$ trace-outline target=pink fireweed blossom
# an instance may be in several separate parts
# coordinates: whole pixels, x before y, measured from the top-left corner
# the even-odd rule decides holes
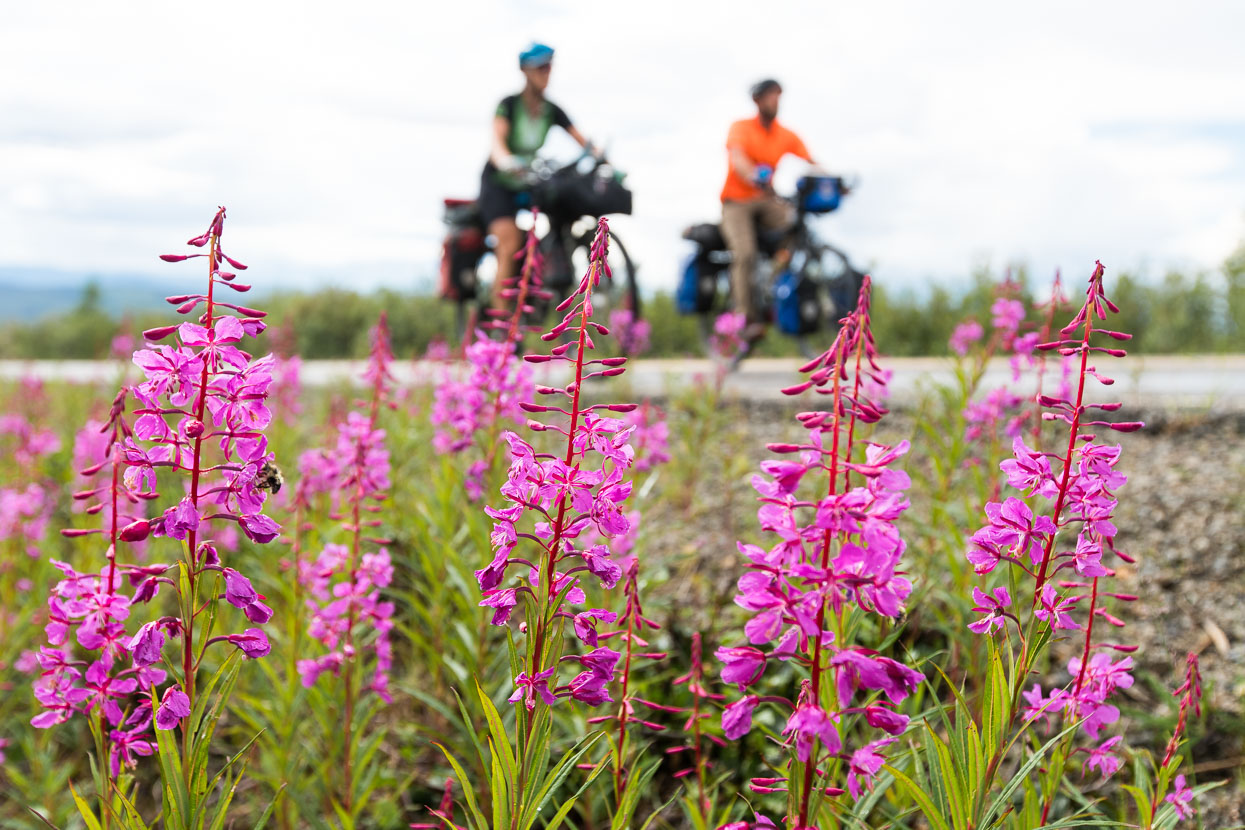
[[[521,404],[532,402],[533,390],[532,370],[516,356],[514,343],[489,339],[483,332],[477,332],[476,341],[466,348],[465,357],[471,369],[465,379],[459,380],[453,367],[446,366],[435,393],[431,413],[431,420],[435,428],[433,446],[439,453],[459,453],[482,444],[487,444],[503,424],[522,425],[527,420]],[[474,478],[472,498],[478,498],[481,482]]]
[[[499,300],[511,308],[490,308],[482,329],[474,332],[475,341],[464,345],[463,355],[470,370],[464,378],[460,368],[445,364],[436,391],[430,418],[435,428],[433,445],[440,453],[463,453],[470,450],[479,455],[467,468],[465,490],[472,501],[481,499],[494,466],[500,430],[507,425],[518,427],[527,421],[522,405],[531,403],[534,395],[532,370],[520,357],[520,347],[525,334],[539,329],[523,322],[524,316],[533,314],[535,299],[551,299],[552,295],[541,286],[542,260],[534,228],[528,234],[525,246],[517,255],[523,262],[522,266],[501,290]],[[493,329],[496,340],[484,332]]]
[[[60,449],[60,441],[54,432],[36,428],[32,420],[19,411],[0,415],[0,459],[6,469],[12,471],[14,480],[24,484],[0,487],[0,541],[11,539],[24,546],[29,557],[36,558],[41,555],[41,541],[51,521],[57,499],[57,485],[41,471],[42,461]],[[36,402],[40,395],[34,395]]]
[[[1118,735],[1105,741],[1101,745],[1084,750],[1087,755],[1085,763],[1085,769],[1087,773],[1091,770],[1097,770],[1101,775],[1102,780],[1109,778],[1120,768],[1122,761],[1119,755],[1114,752],[1116,746],[1123,738]]]
[[[355,672],[347,672],[346,705],[348,711],[361,691],[370,691],[390,703],[389,671],[391,667],[394,603],[382,598],[395,573],[386,546],[389,541],[375,535],[381,523],[375,516],[391,485],[391,465],[385,430],[378,426],[381,409],[392,408],[392,358],[386,317],[384,313],[371,333],[371,357],[363,376],[372,390],[368,400],[360,402],[362,410],[352,410],[338,425],[336,444],[328,450],[304,452],[299,465],[311,478],[299,497],[305,502],[324,492],[335,495],[346,535],[345,544],[329,542],[314,561],[299,560],[297,577],[308,598],[304,601],[310,614],[307,633],[329,650],[327,654],[297,661],[303,685],[311,688],[325,671],[338,675],[343,667],[370,657],[362,690],[354,687]]]
[[[1024,305],[1019,300],[1003,297],[997,298],[991,308],[992,319],[991,323],[993,328],[1002,335],[1004,347],[1010,346],[1012,341],[1026,315]]]
[[[973,607],[972,612],[986,614],[983,618],[969,624],[967,628],[976,633],[984,633],[991,632],[996,629],[1005,628],[1007,618],[1015,619],[1013,615],[1009,614],[1005,609],[1011,605],[1011,597],[1006,587],[999,587],[995,588],[992,595],[984,593],[977,587],[973,588],[973,601],[977,604]]]
[[[791,789],[799,811],[787,817],[791,826],[807,827],[812,792],[844,793],[818,777],[823,759],[832,755],[846,761],[850,787],[856,795],[880,766],[885,739],[853,751],[842,742],[859,722],[899,735],[906,727],[908,718],[880,707],[855,708],[852,701],[860,691],[881,691],[892,703],[904,700],[923,679],[921,673],[883,655],[838,639],[849,609],[885,617],[900,617],[912,588],[900,564],[905,546],[894,524],[909,505],[904,493],[911,480],[895,466],[909,446],[856,445],[855,425],[876,422],[887,412],[866,394],[866,382],[884,383],[869,325],[871,280],[864,278],[857,309],[845,319],[831,349],[801,368],[809,378],[783,391],[795,395],[814,387],[830,398],[828,411],[802,412],[796,417],[809,433],[805,442],[769,444],[783,458],[765,463],[752,483],[759,495],[758,521],[762,530],[777,537],[770,548],[740,543],[748,570],[739,580],[736,604],[753,614],[743,630],[749,644],[718,649],[723,680],[747,691],[776,663],[789,663],[809,672],[797,694],[785,700],[789,714],[785,731],[795,759],[806,764],[799,780],[778,778],[752,782],[758,793]],[[748,733],[758,704],[784,699],[749,695],[726,706],[721,723],[728,739]],[[827,673],[838,691],[834,703],[820,695]]]
[[[615,338],[620,352],[628,356],[638,356],[649,350],[650,344],[651,324],[646,320],[637,318],[631,309],[621,308],[610,311],[609,319],[609,327]]]
[[[975,320],[968,320],[957,324],[949,340],[949,345],[953,352],[962,357],[967,355],[972,344],[979,342],[984,335],[984,331],[980,323]]]
[[[1019,436],[1013,440],[1012,457],[1000,465],[1008,484],[1037,503],[1033,508],[1015,496],[986,506],[988,525],[975,533],[968,557],[978,573],[985,573],[1006,561],[1016,580],[1032,577],[1030,612],[1033,618],[1056,632],[1079,631],[1084,646],[1067,664],[1070,683],[1045,693],[1038,684],[1024,694],[1027,723],[1061,719],[1081,722],[1080,733],[1097,746],[1087,749],[1087,766],[1109,777],[1120,765],[1112,751],[1116,738],[1098,744],[1101,730],[1119,719],[1119,709],[1109,701],[1116,691],[1133,685],[1131,658],[1113,659],[1110,652],[1130,652],[1132,647],[1095,640],[1101,624],[1118,628],[1125,624],[1102,605],[1107,596],[1126,603],[1137,598],[1104,590],[1103,580],[1113,576],[1113,560],[1134,561],[1115,547],[1115,492],[1127,479],[1116,468],[1120,458],[1120,448],[1099,443],[1093,427],[1129,432],[1142,427],[1138,422],[1107,421],[1090,413],[1111,413],[1121,408],[1118,403],[1090,404],[1084,399],[1088,377],[1111,383],[1089,362],[1091,358],[1124,356],[1124,349],[1097,344],[1095,334],[1119,341],[1130,335],[1095,328],[1094,322],[1117,310],[1103,292],[1103,268],[1099,263],[1090,278],[1083,306],[1054,340],[1034,345],[1039,352],[1058,351],[1064,358],[1075,357],[1079,366],[1075,397],[1038,394],[1042,420],[1067,424],[1066,446],[1060,454],[1034,451]],[[969,625],[977,634],[990,632],[1001,608],[989,609],[986,594],[973,587],[978,612],[989,611],[990,616]],[[1026,652],[1018,672],[1028,672],[1036,655]],[[999,308],[996,313],[1014,319],[1014,309]],[[1016,634],[1023,638],[1025,626],[1017,618]],[[1052,802],[1046,801],[1042,818],[1044,823]],[[1065,738],[1066,752],[1074,738]]]
[[[196,677],[207,647],[218,642],[240,648],[249,659],[267,653],[267,637],[256,627],[229,634],[233,619],[217,611],[218,603],[243,606],[237,599],[246,592],[244,615],[250,622],[264,623],[272,613],[239,573],[223,565],[209,535],[223,527],[239,529],[260,544],[275,534],[275,523],[261,514],[266,494],[255,482],[255,466],[271,461],[263,432],[271,417],[264,403],[271,380],[269,358],[254,359],[241,348],[243,340],[262,332],[264,312],[221,300],[222,290],[247,291],[223,265],[246,268],[220,251],[225,211],[217,211],[207,232],[188,243],[205,253],[163,256],[166,262],[205,257],[209,275],[207,292],[167,298],[184,315],[203,305],[202,314],[192,321],[149,330],[143,334],[151,344],[175,335],[175,343],[139,349],[133,357],[144,378],[130,390],[123,389],[113,402],[108,421],[76,441],[75,454],[90,485],[74,494],[88,515],[103,514],[101,529],[64,529],[64,536],[106,536],[105,563],[99,573],[79,572],[64,563],[54,563],[64,575],[49,599],[48,645],[40,650],[35,695],[46,711],[31,722],[44,728],[79,713],[98,712],[106,723],[107,771],[114,776],[156,750],[148,728],[171,729],[189,715],[195,703]],[[151,536],[183,543],[158,547],[181,553],[175,562],[130,563],[120,560],[121,544],[137,544]],[[177,603],[185,616],[161,617],[143,622],[138,612],[164,588],[180,594],[186,584],[197,600]],[[142,502],[156,498],[159,485],[172,486],[178,500],[161,515],[148,519]],[[219,636],[196,644],[196,624],[206,612]],[[179,668],[161,694],[156,712],[151,712],[151,694],[170,677],[162,664]],[[83,663],[67,657],[71,637],[82,650],[99,653]],[[123,415],[130,394],[139,403],[132,426]],[[165,653],[169,639],[181,639],[179,660]]]
[[[550,419],[528,421],[533,433],[553,433],[557,454],[537,448],[510,431],[501,435],[511,454],[507,480],[500,490],[506,506],[484,510],[494,520],[492,560],[475,572],[484,596],[481,606],[494,608],[493,622],[505,625],[520,593],[530,596],[538,610],[520,629],[530,640],[512,701],[523,700],[527,709],[569,696],[594,707],[610,699],[606,689],[614,677],[616,659],[583,663],[590,656],[563,652],[561,663],[580,662],[584,669],[566,684],[559,683],[559,662],[551,662],[549,649],[568,618],[578,639],[600,651],[593,616],[607,614],[601,609],[576,609],[587,602],[579,581],[590,576],[610,588],[622,577],[622,567],[611,556],[609,541],[626,533],[630,525],[622,509],[632,489],[626,475],[635,457],[628,441],[634,429],[612,415],[632,412],[634,404],[583,404],[580,393],[586,379],[622,374],[626,357],[591,358],[595,335],[609,334],[606,327],[592,320],[594,291],[602,278],[611,278],[607,261],[608,223],[602,218],[592,247],[589,268],[572,294],[556,307],[565,316],[540,338],[553,345],[547,353],[525,355],[526,363],[565,362],[573,368],[572,381],[560,388],[538,386],[536,392],[550,399],[548,404],[523,403],[523,411]]]
[[[638,472],[648,472],[671,460],[669,449],[669,427],[663,411],[646,400],[634,412],[626,413],[623,419],[633,430],[629,441],[635,452],[634,469]]]
[[[1187,787],[1184,774],[1178,774],[1174,780],[1174,790],[1165,797],[1164,801],[1172,805],[1178,818],[1183,819],[1190,819],[1195,815],[1196,811],[1192,804],[1194,797],[1193,791]]]
[[[712,334],[709,341],[710,350],[719,357],[728,360],[733,358],[740,353],[745,346],[743,332],[747,324],[746,315],[739,313],[727,312],[718,316],[715,320]]]

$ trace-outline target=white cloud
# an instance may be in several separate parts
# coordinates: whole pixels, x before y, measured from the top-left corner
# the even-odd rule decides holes
[[[8,66],[0,103],[0,264],[155,272],[154,258],[197,232],[221,201],[230,207],[229,249],[256,265],[255,280],[407,281],[433,270],[438,253],[440,198],[476,192],[493,103],[518,85],[514,53],[534,36],[559,50],[551,94],[589,134],[606,141],[635,189],[636,215],[615,222],[642,268],[642,285],[672,284],[684,224],[716,216],[726,125],[750,110],[745,90],[758,76],[775,75],[786,84],[783,116],[827,166],[860,174],[862,186],[821,228],[889,283],[961,276],[976,262],[1027,260],[1036,273],[1085,270],[1099,257],[1115,272],[1141,265],[1214,267],[1245,232],[1245,53],[1238,47],[1245,11],[1239,3],[1057,2],[1025,7],[995,3],[666,2],[412,3],[249,2],[223,0],[206,6],[155,2],[24,4],[8,11],[0,45]]]

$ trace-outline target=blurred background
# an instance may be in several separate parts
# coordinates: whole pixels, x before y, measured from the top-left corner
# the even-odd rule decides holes
[[[1099,258],[1136,299],[1143,351],[1239,351],[1245,207],[1245,5],[1233,2],[1053,2],[1023,8],[998,3],[648,2],[293,3],[23,3],[6,8],[0,38],[0,357],[102,357],[120,318],[150,311],[189,270],[156,260],[202,230],[218,203],[230,207],[228,249],[252,266],[253,281],[275,310],[325,318],[308,357],[357,352],[374,306],[402,298],[411,332],[394,331],[398,348],[418,348],[444,324],[444,310],[432,298],[440,254],[442,197],[475,197],[496,101],[522,87],[515,55],[534,38],[557,49],[549,94],[625,173],[635,196],[634,215],[613,221],[639,267],[638,283],[649,298],[674,290],[688,223],[718,220],[727,126],[753,112],[747,88],[768,75],[785,85],[780,120],[800,134],[824,167],[859,177],[860,186],[842,210],[818,221],[818,231],[870,270],[896,321],[905,313],[931,331],[889,343],[894,353],[935,353],[977,286],[1010,270],[1040,291],[1059,267],[1077,284]],[[573,158],[574,144],[557,130],[545,148],[554,158]],[[792,159],[777,173],[781,191],[802,171]]]

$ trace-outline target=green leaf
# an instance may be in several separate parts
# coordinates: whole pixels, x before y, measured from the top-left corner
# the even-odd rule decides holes
[[[1153,816],[1151,810],[1150,798],[1139,788],[1135,786],[1122,783],[1121,787],[1132,797],[1138,812],[1140,823],[1143,827],[1150,827],[1153,823]]]
[[[983,816],[979,826],[984,827],[992,826],[995,820],[996,815],[1000,814],[1015,791],[1047,754],[1049,750],[1078,728],[1082,721],[1077,721],[1052,738],[1038,750],[1032,753],[1002,788]]]
[[[509,802],[513,810],[516,805],[514,801],[516,766],[514,752],[500,714],[489,697],[476,680],[477,692],[488,723],[494,759],[500,758],[500,770],[505,777],[506,789],[511,796]]]
[[[601,738],[603,733],[598,731],[586,736],[564,754],[561,760],[546,777],[536,796],[531,802],[524,805],[524,810],[520,820],[521,829],[526,830],[534,825],[540,811],[556,789],[575,767],[581,757]]]
[[[565,800],[543,830],[556,830],[565,819],[580,797],[606,768],[610,757],[605,755],[594,767],[578,790],[571,796]]]
[[[169,830],[186,830],[186,820],[190,813],[190,796],[184,779],[179,749],[171,730],[164,730],[156,728],[155,732],[162,775],[162,787],[166,822]],[[153,687],[152,692],[152,711],[156,711],[159,703]]]
[[[946,822],[931,800],[928,794],[903,772],[886,763],[883,768],[894,777],[899,784],[918,805],[934,830],[950,830]]]
[[[633,816],[641,794],[662,762],[660,758],[650,765],[638,776],[632,774],[624,788],[621,799],[611,825],[612,830],[628,830],[631,825]]]
[[[462,789],[467,806],[477,830],[488,830],[489,824],[479,807],[473,791],[473,787],[468,784],[471,780],[456,758],[441,743],[433,742],[443,753],[463,784]]]
[[[85,822],[89,830],[102,830],[100,823],[94,813],[84,799],[80,796],[75,788],[70,783],[70,790],[74,801],[84,822]]]
[[[285,792],[287,784],[283,783],[278,789],[273,798],[262,813],[254,826],[254,830],[263,830]]]

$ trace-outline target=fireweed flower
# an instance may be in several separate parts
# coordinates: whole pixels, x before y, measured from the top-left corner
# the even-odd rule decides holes
[[[1038,452],[1018,437],[1013,440],[1013,457],[999,465],[1009,485],[1039,504],[1033,508],[1016,496],[985,505],[988,524],[974,534],[968,557],[978,574],[988,573],[1002,561],[1034,580],[1029,604],[1034,622],[1055,631],[1079,631],[1084,643],[1079,656],[1068,661],[1069,686],[1044,692],[1039,685],[1023,695],[1028,702],[1026,722],[1058,716],[1082,722],[1080,731],[1091,741],[1097,741],[1103,728],[1119,719],[1119,710],[1108,701],[1115,691],[1133,685],[1131,657],[1113,658],[1109,652],[1131,652],[1133,647],[1095,640],[1096,625],[1124,626],[1102,606],[1105,596],[1128,602],[1133,596],[1104,591],[1100,580],[1112,578],[1114,559],[1133,560],[1115,547],[1115,492],[1127,479],[1117,468],[1121,448],[1101,443],[1092,431],[1095,426],[1128,433],[1143,426],[1136,422],[1112,422],[1093,418],[1092,411],[1115,412],[1119,403],[1093,404],[1086,402],[1086,380],[1091,377],[1110,383],[1090,362],[1092,356],[1123,357],[1124,350],[1094,344],[1093,334],[1126,341],[1128,334],[1094,328],[1094,322],[1117,310],[1103,290],[1103,268],[1099,262],[1090,278],[1083,306],[1055,340],[1036,345],[1039,350],[1056,352],[1079,363],[1075,399],[1038,395],[1043,420],[1067,423],[1068,437],[1062,454]],[[996,605],[981,589],[973,588],[976,610],[990,615],[969,625],[978,635],[1011,634],[1007,626],[994,624],[1003,608],[1000,596]],[[1111,752],[1117,740],[1109,739],[1099,747],[1085,750],[1093,767],[1106,775],[1119,767]],[[1022,648],[1018,670],[1027,673],[1035,658],[1027,641],[1032,629],[1016,621]]]
[[[388,686],[393,657],[390,636],[393,626],[394,603],[383,598],[383,592],[392,582],[394,571],[387,548],[390,541],[377,535],[382,522],[376,517],[391,485],[391,466],[385,431],[378,426],[382,408],[397,408],[391,396],[394,380],[390,367],[393,361],[386,316],[383,312],[371,335],[370,359],[363,375],[370,388],[370,397],[338,424],[336,445],[326,450],[305,452],[300,458],[300,468],[310,473],[313,481],[296,497],[305,507],[318,492],[331,491],[337,495],[338,516],[348,536],[347,544],[328,543],[314,561],[298,561],[298,578],[311,616],[306,633],[329,650],[324,655],[296,662],[304,686],[310,688],[327,672],[343,678],[344,772],[343,803],[348,807],[353,796],[353,744],[350,738],[356,703],[365,691],[375,694],[386,702],[393,702]]]
[[[636,318],[632,310],[625,308],[611,310],[609,317],[609,327],[614,336],[620,351],[626,356],[638,356],[649,350],[650,345],[651,325],[647,320]]]
[[[625,414],[623,420],[632,427],[631,444],[635,451],[634,468],[637,472],[648,472],[671,460],[669,449],[669,427],[662,410],[646,400],[636,410]]]
[[[53,431],[36,428],[33,415],[29,417],[21,411],[0,414],[0,459],[5,459],[5,466],[13,471],[15,480],[26,482],[21,486],[0,486],[0,542],[11,539],[24,546],[29,557],[36,558],[41,554],[39,543],[51,522],[57,499],[57,486],[40,470],[43,460],[60,449],[60,440]],[[41,397],[40,385],[24,380],[26,391],[35,390],[32,396],[35,406]]]
[[[997,296],[991,308],[991,326],[989,338],[977,349],[973,349],[974,344],[981,343],[985,333],[981,325],[972,319],[957,326],[950,340],[951,349],[962,359],[972,354],[969,395],[974,394],[990,359],[1000,353],[1009,355],[1013,383],[1021,381],[1025,373],[1039,365],[1040,361],[1033,350],[1044,335],[1037,331],[1021,333],[1026,315],[1025,306],[1016,297],[1022,289],[1018,284],[1006,279],[997,287]],[[1023,406],[1029,398],[1005,384],[987,392],[984,396],[969,401],[962,412],[966,423],[965,438],[971,442],[994,446],[1000,431],[1010,439],[1019,436],[1034,413]]]
[[[1175,787],[1172,793],[1168,794],[1164,800],[1168,803],[1172,804],[1178,818],[1185,819],[1191,818],[1195,815],[1196,811],[1192,804],[1194,794],[1191,789],[1187,787],[1184,774],[1178,774],[1174,781]]]
[[[565,387],[537,387],[537,393],[556,399],[548,404],[524,403],[524,411],[553,417],[547,422],[533,418],[527,426],[536,433],[554,433],[560,446],[557,454],[539,449],[510,431],[501,434],[510,451],[510,467],[501,492],[506,506],[484,508],[494,522],[492,560],[475,573],[484,596],[481,606],[493,608],[493,623],[506,625],[513,607],[524,606],[526,646],[512,701],[522,701],[528,710],[569,696],[594,707],[610,700],[607,690],[615,675],[619,653],[600,646],[595,621],[614,619],[605,609],[578,608],[587,602],[579,581],[590,575],[609,589],[622,578],[622,566],[612,558],[609,541],[627,532],[629,524],[621,509],[632,489],[626,476],[635,456],[628,442],[633,429],[608,413],[628,413],[634,404],[584,404],[581,399],[582,384],[590,378],[616,376],[624,371],[625,358],[592,358],[593,334],[608,334],[608,329],[592,320],[594,292],[602,277],[611,278],[606,260],[609,224],[602,218],[592,247],[589,268],[573,293],[556,308],[564,317],[541,337],[546,344],[570,337],[545,353],[525,355],[527,363],[566,362],[573,368],[573,378]],[[566,655],[561,632],[568,619],[576,638],[593,651]],[[578,664],[581,670],[566,683],[560,682],[559,667]],[[601,541],[586,546],[583,538],[590,527]],[[530,730],[531,717],[520,718]]]
[[[729,360],[735,357],[745,346],[742,333],[747,324],[746,316],[738,313],[726,312],[716,318],[710,340],[710,350],[719,357]]]
[[[876,423],[886,412],[863,393],[866,377],[881,382],[869,319],[871,279],[864,278],[857,310],[845,319],[831,348],[801,368],[809,378],[783,392],[796,395],[812,388],[830,398],[830,410],[802,412],[796,417],[809,433],[805,442],[769,444],[783,459],[764,463],[753,484],[759,495],[760,528],[778,537],[772,548],[739,544],[750,570],[739,580],[736,603],[754,615],[743,630],[749,645],[718,649],[723,680],[745,690],[754,685],[774,662],[787,662],[809,669],[796,698],[784,700],[789,714],[784,732],[802,769],[802,775],[752,782],[758,793],[791,789],[799,813],[787,817],[792,826],[809,827],[812,795],[844,792],[818,779],[820,765],[830,756],[847,762],[854,793],[877,770],[885,740],[854,749],[843,746],[848,727],[866,713],[862,692],[881,691],[891,704],[902,702],[923,679],[921,672],[845,640],[845,616],[851,606],[864,613],[894,618],[901,615],[912,586],[899,566],[905,545],[894,524],[907,507],[908,476],[893,466],[908,450],[907,441],[893,447],[869,443],[862,454],[855,435],[857,423]],[[727,738],[738,738],[750,730],[753,712],[760,702],[782,700],[749,695],[725,708],[722,722]],[[896,736],[905,730],[908,719],[877,704],[891,717],[865,717],[865,722]],[[800,496],[810,486],[818,488],[815,494]]]
[[[984,335],[984,331],[980,323],[972,319],[959,323],[954,329],[949,341],[949,345],[953,352],[962,357],[966,356],[969,352],[971,345],[980,341]]]
[[[66,536],[106,536],[105,565],[99,573],[81,573],[63,563],[54,563],[64,575],[49,597],[48,644],[40,650],[35,696],[46,710],[31,722],[45,728],[81,712],[98,718],[97,747],[106,756],[112,777],[155,749],[149,728],[172,729],[192,711],[196,676],[207,645],[217,642],[237,648],[250,659],[267,652],[263,631],[253,627],[196,645],[194,637],[199,616],[211,610],[217,632],[231,624],[211,606],[220,601],[240,607],[251,622],[266,622],[271,613],[243,575],[223,565],[208,533],[234,526],[260,544],[275,535],[276,525],[261,513],[266,495],[255,480],[258,466],[271,459],[263,432],[271,417],[264,402],[271,379],[269,358],[253,359],[239,344],[263,331],[262,312],[218,299],[220,285],[242,292],[250,289],[222,267],[246,268],[220,251],[225,211],[220,208],[206,232],[188,243],[206,253],[163,256],[166,261],[207,258],[209,277],[207,293],[168,298],[183,315],[205,306],[198,320],[146,331],[148,342],[176,335],[177,343],[136,350],[134,360],[146,377],[130,390],[122,389],[112,404],[108,421],[75,447],[82,475],[98,483],[73,495],[91,515],[103,513],[102,528],[63,530]],[[150,536],[183,541],[181,561],[134,564],[118,560],[120,543],[136,544]],[[184,595],[179,604],[185,617],[163,617],[140,624],[132,635],[126,629],[138,608],[158,595],[162,588]],[[179,472],[185,477],[174,488],[185,496],[159,516],[148,520],[142,503],[157,498],[157,484],[170,485]],[[170,677],[161,663],[182,669],[162,693],[153,717],[150,694]],[[181,638],[181,661],[164,659],[167,640]],[[124,415],[128,396],[139,402],[132,427]],[[84,661],[73,657],[74,644],[95,655]]]

